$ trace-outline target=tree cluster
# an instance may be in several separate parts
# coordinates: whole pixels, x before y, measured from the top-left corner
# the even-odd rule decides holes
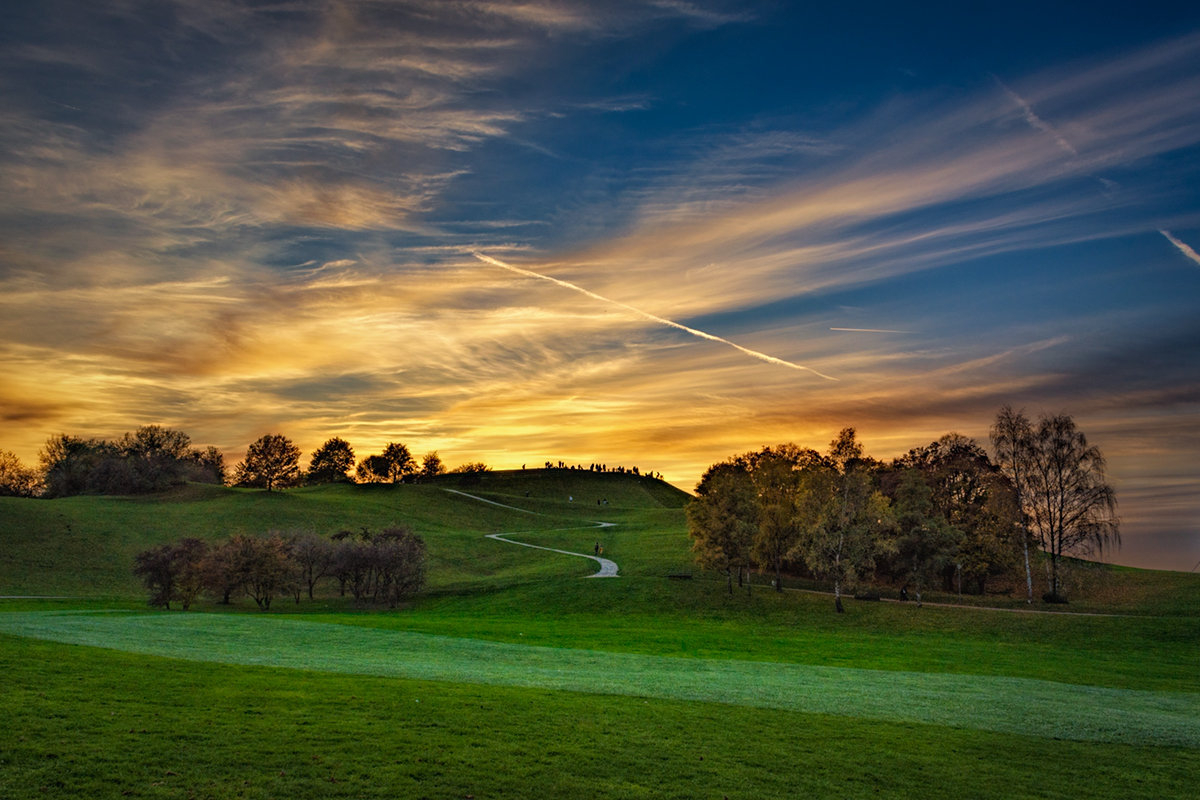
[[[61,434],[48,440],[40,455],[44,496],[59,497],[83,494],[136,494],[154,492],[187,482],[223,483],[226,477],[223,456],[215,447],[194,449],[186,433],[150,424],[112,441]]]
[[[406,527],[394,526],[375,533],[365,529],[356,534],[341,532],[328,539],[312,533],[270,533],[265,538],[236,534],[215,544],[191,537],[145,550],[136,556],[133,571],[149,590],[149,604],[169,609],[171,602],[178,602],[185,611],[203,594],[225,605],[240,596],[250,597],[261,610],[268,610],[277,597],[291,597],[298,604],[305,595],[311,600],[320,581],[335,582],[342,596],[349,590],[357,602],[383,604],[392,608],[424,588],[426,551],[423,539]]]
[[[1004,405],[991,428],[991,438],[1000,463],[1011,481],[1023,528],[1048,556],[1048,591],[1042,598],[1048,602],[1063,602],[1061,567],[1063,557],[1071,554],[1089,556],[1103,553],[1106,548],[1121,546],[1114,489],[1107,483],[1104,459],[1099,449],[1090,444],[1069,415],[1042,415],[1035,426],[1023,413]],[[1032,576],[1026,551],[1027,584],[1032,597]]]
[[[930,586],[982,594],[993,576],[1018,574],[1023,555],[1030,587],[1028,549],[1031,541],[1041,545],[1048,557],[1050,599],[1060,599],[1059,561],[1066,553],[1085,553],[1118,542],[1114,495],[1104,478],[1102,456],[1077,432],[1069,416],[1044,417],[1037,428],[1007,407],[1000,412],[993,433],[999,464],[975,441],[954,432],[885,464],[864,454],[852,427],[843,430],[824,454],[788,443],[737,456],[708,468],[686,513],[698,565],[725,573],[731,593],[734,577],[743,586],[752,570],[774,574],[774,586],[781,589],[783,572],[804,574],[832,583],[836,608],[842,611],[842,592],[880,576],[913,591],[918,602]]]

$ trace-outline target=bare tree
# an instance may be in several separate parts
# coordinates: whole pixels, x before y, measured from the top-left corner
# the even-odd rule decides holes
[[[334,549],[332,541],[311,532],[291,536],[288,541],[290,557],[298,569],[300,579],[297,585],[303,584],[310,600],[314,598],[314,589],[316,582],[332,572]]]
[[[1026,499],[1029,495],[1029,485],[1032,469],[1033,449],[1033,431],[1030,422],[1023,412],[1014,411],[1007,403],[999,411],[990,431],[990,438],[996,453],[997,464],[1012,483],[1019,515],[1018,522],[1022,544],[1027,588],[1027,603],[1032,603],[1033,595],[1029,549],[1030,535],[1026,511]]]
[[[1065,554],[1102,555],[1105,547],[1120,546],[1115,494],[1105,477],[1105,461],[1099,449],[1090,445],[1069,415],[1042,416],[1033,435],[1031,465],[1026,502],[1032,527],[1050,558],[1050,599],[1059,600],[1062,596],[1060,561]]]

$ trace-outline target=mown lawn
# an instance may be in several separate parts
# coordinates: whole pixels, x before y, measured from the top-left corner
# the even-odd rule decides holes
[[[1185,796],[1200,775],[1200,749],[1087,742],[719,704],[201,663],[0,636],[0,667],[7,679],[0,706],[7,723],[0,737],[0,795],[15,800],[38,797],[287,798],[646,797],[915,797],[937,795],[985,798],[1030,797],[1159,798]]]

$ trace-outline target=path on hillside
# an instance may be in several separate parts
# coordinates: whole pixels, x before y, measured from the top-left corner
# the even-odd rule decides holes
[[[547,547],[514,540],[505,537],[516,535],[521,532],[510,532],[506,533],[487,534],[486,538],[526,547],[589,559],[597,562],[600,567],[599,571],[587,577],[594,578],[603,578],[618,577],[618,566],[614,561],[599,556]],[[532,515],[546,516],[540,513],[505,504],[453,489],[443,488],[444,491],[459,495],[480,502]],[[591,526],[584,526],[577,528],[570,528],[552,529],[557,531],[613,527],[616,523],[606,522],[596,522]]]

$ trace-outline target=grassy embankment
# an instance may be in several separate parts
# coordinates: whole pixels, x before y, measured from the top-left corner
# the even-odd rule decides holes
[[[1103,600],[1080,604],[1135,616],[1088,617],[860,603],[836,617],[826,597],[797,593],[726,596],[718,581],[666,579],[689,563],[678,496],[663,485],[626,476],[533,472],[487,476],[481,485],[454,487],[535,512],[524,515],[430,487],[310,489],[277,496],[197,487],[166,498],[0,502],[0,594],[62,594],[86,599],[0,602],[0,660],[13,688],[2,701],[11,724],[0,738],[0,796],[62,795],[215,796],[523,796],[559,793],[599,796],[921,795],[933,784],[966,796],[1173,796],[1200,777],[1197,577],[1117,569],[1107,575]],[[155,542],[192,534],[216,538],[237,530],[373,528],[407,522],[429,541],[430,594],[399,613],[362,612],[333,597],[270,614],[146,614],[128,568],[133,553]],[[482,533],[521,530],[528,541],[587,552],[598,537],[623,571],[618,580],[577,580],[592,570],[590,562],[488,541]],[[589,519],[619,522],[616,528],[587,529]],[[102,606],[121,613],[77,613]]]

